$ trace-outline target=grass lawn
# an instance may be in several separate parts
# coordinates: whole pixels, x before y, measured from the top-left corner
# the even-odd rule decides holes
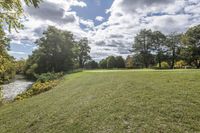
[[[130,71],[87,71],[73,74],[66,76],[56,88],[47,92],[22,101],[11,103],[0,107],[0,133],[91,133],[89,132],[98,133],[158,133],[187,133],[200,132],[200,71],[196,70],[159,71]]]

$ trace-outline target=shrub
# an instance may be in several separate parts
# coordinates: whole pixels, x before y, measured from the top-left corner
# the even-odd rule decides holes
[[[170,67],[168,63],[166,62],[161,62],[161,68],[164,69],[168,69]],[[159,64],[157,64],[157,68],[159,68]]]
[[[51,80],[55,80],[63,76],[63,73],[53,73],[47,72],[49,73],[44,73],[38,76],[37,77],[37,82],[39,82],[44,83]]]
[[[57,80],[51,80],[53,81],[48,81],[43,83],[41,82],[37,82],[32,85],[32,87],[25,92],[21,94],[20,94],[14,99],[17,100],[22,100],[29,97],[39,94],[43,92],[45,92],[53,88],[57,85],[59,81]]]
[[[185,61],[181,60],[179,62],[178,60],[175,64],[175,68],[176,68],[180,69],[185,67],[186,65],[187,67],[187,63]]]

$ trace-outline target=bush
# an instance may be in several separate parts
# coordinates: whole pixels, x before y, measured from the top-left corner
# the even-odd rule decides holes
[[[55,80],[63,76],[63,73],[53,73],[47,72],[49,73],[40,74],[42,75],[37,76],[37,82],[45,83],[46,82],[51,80]]]
[[[169,69],[170,66],[169,65],[167,62],[161,62],[161,69]],[[157,64],[157,68],[159,68],[159,64]]]
[[[186,65],[187,67],[187,63],[185,61],[181,60],[175,63],[175,68],[176,68],[180,69],[185,67]]]
[[[49,90],[54,88],[58,83],[60,81],[56,80],[51,80],[53,81],[48,81],[43,83],[41,82],[37,82],[32,85],[32,87],[25,92],[21,94],[20,94],[14,99],[17,100],[22,100],[29,97],[39,94],[43,92],[45,92]]]

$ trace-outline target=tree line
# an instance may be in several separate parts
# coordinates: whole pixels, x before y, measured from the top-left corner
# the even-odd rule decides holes
[[[134,52],[133,59],[138,67],[147,68],[154,66],[158,63],[158,68],[162,68],[162,62],[166,62],[170,66],[168,67],[172,69],[175,68],[176,63],[180,63],[181,62],[186,66],[194,68],[200,68],[200,25],[198,25],[188,29],[186,33],[182,34],[178,34],[174,33],[167,35],[166,35],[159,31],[146,30],[146,29],[140,31],[135,38],[132,51]]]

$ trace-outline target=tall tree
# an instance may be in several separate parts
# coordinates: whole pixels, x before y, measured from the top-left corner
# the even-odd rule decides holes
[[[85,63],[87,63],[85,62],[91,59],[90,54],[89,56],[90,50],[91,48],[89,47],[87,38],[84,38],[82,39],[78,42],[77,42],[74,50],[77,62],[78,62],[80,68],[83,68]]]
[[[107,57],[106,61],[107,59],[107,68],[116,68],[116,60],[114,56],[110,56],[108,57]]]
[[[163,67],[161,65],[162,59],[163,61],[163,56],[166,51],[167,47],[166,49],[166,36],[162,33],[159,31],[154,31],[152,34],[152,41],[153,49],[152,49],[156,54],[156,59],[159,65],[159,68]]]
[[[133,56],[132,58],[129,54],[129,57],[128,55],[125,62],[126,68],[130,69],[134,67],[133,64],[134,66],[133,58]]]
[[[99,63],[99,67],[105,69],[107,68],[107,60],[106,59],[102,59]]]
[[[153,31],[144,29],[140,31],[135,38],[135,40],[133,46],[133,52],[135,52],[137,54],[141,54],[143,59],[142,58],[144,66],[147,68],[148,68],[151,61],[151,57],[150,59],[151,55],[152,43],[152,32]]]
[[[184,52],[185,50],[186,59],[190,60],[189,61],[189,64],[193,64],[192,63],[197,67],[195,68],[200,68],[200,25],[196,25],[198,26],[195,26],[189,29],[188,30],[183,36],[182,39],[183,44],[185,45],[185,49]]]
[[[27,62],[29,65],[27,69],[29,70],[32,68],[34,68],[36,73],[38,73],[53,72],[51,71],[57,72],[66,71],[72,68],[73,66],[73,58],[74,56],[73,52],[74,42],[73,36],[71,33],[71,32],[59,30],[54,27],[50,26],[41,38],[36,41],[36,43],[38,47],[38,49],[34,51],[32,56],[30,56]]]
[[[8,48],[9,50],[10,39],[7,38],[5,34],[5,32],[4,32],[2,27],[0,27],[0,84],[4,82],[4,81],[8,81],[9,79],[13,78],[15,74],[14,60],[15,59],[10,56],[9,55],[7,52]]]
[[[115,56],[116,63],[116,67],[119,68],[125,68],[125,62],[122,56],[117,56],[116,58]]]
[[[171,64],[170,68],[173,69],[175,64],[175,62],[180,52],[181,44],[181,40],[180,42],[181,36],[181,34],[171,33],[173,34],[171,34],[167,37],[167,41],[166,41],[168,49],[168,53],[170,57],[170,61],[171,59],[170,64]]]

